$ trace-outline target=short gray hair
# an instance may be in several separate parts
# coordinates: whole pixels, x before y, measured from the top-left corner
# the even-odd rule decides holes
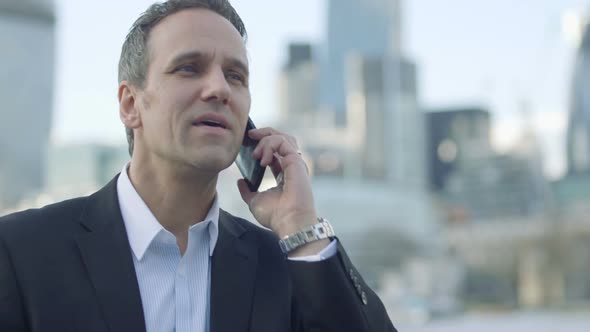
[[[149,56],[148,41],[151,30],[155,26],[166,17],[182,10],[194,8],[202,8],[210,10],[220,15],[225,18],[235,27],[242,37],[245,43],[247,36],[246,30],[243,22],[228,0],[169,0],[162,3],[154,3],[135,21],[127,35],[123,45],[119,62],[118,79],[119,83],[125,80],[131,84],[140,88],[144,87],[147,72],[149,64]],[[126,134],[129,147],[129,154],[132,155],[134,143],[134,134],[132,128],[126,128]]]

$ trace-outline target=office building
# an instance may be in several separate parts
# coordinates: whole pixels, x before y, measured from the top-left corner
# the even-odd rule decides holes
[[[590,25],[587,24],[576,56],[571,87],[569,120],[567,132],[567,151],[568,173],[573,174],[586,173],[590,173]]]
[[[492,154],[490,137],[491,119],[490,114],[486,109],[479,107],[457,107],[426,111],[427,124],[426,129],[428,140],[427,148],[428,170],[430,188],[436,191],[442,191],[450,174],[457,169],[462,160],[473,159],[488,159]]]
[[[2,0],[0,4],[0,44],[2,48],[0,67],[0,98],[2,102],[0,128],[0,210],[11,207],[28,195],[43,188],[46,152],[51,127],[54,75],[55,15],[52,1],[38,0]]]
[[[336,125],[346,125],[346,65],[348,57],[352,54],[372,58],[386,56],[400,57],[401,51],[401,27],[400,0],[328,0],[328,21],[326,42],[321,50],[320,65],[320,102],[321,106],[320,111],[332,114]]]

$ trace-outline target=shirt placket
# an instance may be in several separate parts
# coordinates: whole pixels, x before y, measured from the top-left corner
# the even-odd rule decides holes
[[[180,261],[176,271],[175,282],[175,297],[176,319],[176,331],[179,332],[190,331],[190,290],[188,286],[186,267],[186,254]]]
[[[195,332],[206,331],[207,311],[208,301],[202,294],[207,294],[207,288],[209,260],[209,237],[206,228],[193,229],[189,231],[188,238],[187,249],[184,256],[181,258],[177,268],[175,282],[176,329],[176,332]]]

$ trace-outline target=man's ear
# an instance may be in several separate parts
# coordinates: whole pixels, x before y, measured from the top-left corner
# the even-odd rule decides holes
[[[118,93],[118,97],[120,108],[120,118],[124,125],[128,128],[139,128],[141,125],[141,119],[139,111],[137,106],[139,106],[137,103],[137,90],[135,86],[131,84],[127,81],[122,81],[119,85]]]

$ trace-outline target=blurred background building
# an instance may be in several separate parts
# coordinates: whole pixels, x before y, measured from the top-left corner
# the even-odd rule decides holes
[[[467,108],[434,110],[427,113],[428,122],[430,182],[431,188],[440,194],[449,208],[449,219],[456,222],[485,220],[504,217],[523,216],[531,216],[543,213],[548,197],[548,184],[543,175],[540,153],[534,136],[523,137],[519,146],[510,153],[499,154],[493,150],[490,138],[491,118],[489,111],[480,108]]]
[[[348,83],[351,78],[347,78],[347,64],[350,55],[358,55],[365,58],[389,59],[401,56],[401,9],[399,0],[371,0],[367,1],[349,0],[328,0],[327,5],[327,38],[320,57],[321,69],[320,87],[321,91],[320,103],[322,107],[322,111],[331,113],[336,124],[343,124],[349,122],[347,118]]]
[[[48,159],[45,177],[46,181],[45,193],[54,197],[54,199],[64,199],[73,196],[79,196],[86,195],[93,192],[107,183],[118,173],[129,159],[129,154],[125,147],[119,146],[112,146],[101,144],[81,144],[77,145],[53,146],[49,148]]]
[[[0,123],[0,210],[13,206],[26,196],[43,188],[46,163],[46,154],[51,126],[53,101],[55,40],[54,36],[55,16],[52,0],[2,0],[0,4],[0,42],[3,60],[0,64],[0,99],[2,103],[2,119]]]
[[[568,172],[570,174],[590,173],[590,65],[590,25],[586,25],[583,29],[583,32],[580,45],[577,51],[572,80],[569,119],[567,133],[567,150]]]
[[[493,154],[491,143],[491,115],[489,111],[480,107],[463,107],[465,108],[428,110],[426,114],[427,121],[428,151],[429,183],[431,189],[438,192],[445,189],[450,176],[464,164],[473,159],[485,160],[490,158]]]
[[[403,263],[402,256],[409,253],[428,256],[443,244],[433,236],[438,228],[432,200],[427,188],[425,120],[418,103],[417,72],[416,65],[402,53],[401,4],[396,0],[347,1],[327,1],[327,43],[315,46],[305,42],[290,43],[280,82],[280,127],[297,135],[314,176],[314,191],[319,211],[333,220],[342,239],[350,249],[354,260],[361,264],[370,283],[377,285],[382,274]]]

